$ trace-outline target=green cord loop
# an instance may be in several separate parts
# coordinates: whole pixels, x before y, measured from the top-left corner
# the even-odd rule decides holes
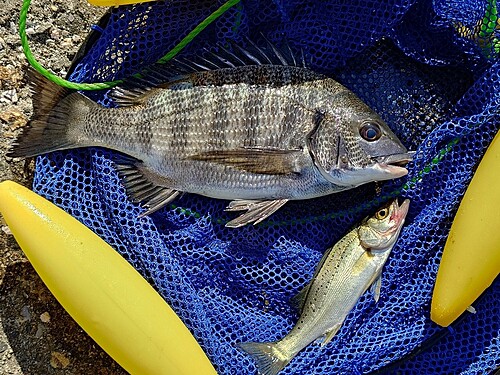
[[[188,44],[200,33],[209,25],[228,10],[232,7],[238,4],[241,0],[229,0],[199,24],[185,37],[169,52],[157,62],[159,63],[165,63],[176,55]]]
[[[31,0],[23,0],[23,4],[21,9],[19,21],[19,33],[23,50],[26,57],[31,66],[37,70],[38,72],[51,81],[63,87],[75,90],[99,90],[111,88],[123,82],[122,80],[118,80],[114,81],[97,83],[77,83],[66,80],[57,76],[46,69],[39,63],[33,55],[30,49],[26,33],[26,25],[27,15]],[[170,51],[157,62],[160,63],[165,63],[176,55],[199,34],[208,26],[228,10],[240,2],[240,0],[229,0],[220,7],[200,23]]]

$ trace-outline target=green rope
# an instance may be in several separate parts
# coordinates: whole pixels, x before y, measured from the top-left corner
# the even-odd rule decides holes
[[[241,0],[229,0],[198,25],[169,52],[157,62],[159,63],[165,63],[176,55],[188,44],[202,31],[215,20],[223,14],[232,7],[239,3]]]
[[[497,3],[496,0],[490,0],[488,3],[484,18],[483,18],[481,26],[479,33],[479,37],[485,40],[486,42],[482,48],[487,58],[493,58],[497,57],[500,52],[500,39],[497,37],[495,35],[496,30],[500,29],[500,21],[498,15]]]
[[[63,87],[75,90],[99,90],[111,88],[123,82],[122,80],[118,80],[114,81],[97,83],[77,83],[66,80],[55,75],[43,67],[34,57],[30,49],[26,33],[26,25],[27,15],[31,0],[23,0],[23,4],[21,9],[19,21],[19,33],[23,50],[26,57],[31,66],[37,70],[38,72],[51,81]],[[199,34],[208,26],[229,9],[240,2],[240,0],[229,0],[210,15],[199,24],[170,51],[157,62],[160,63],[165,63],[176,55]]]
[[[495,34],[500,28],[500,21],[497,6],[497,0],[489,0],[485,12],[483,19],[478,23],[479,29],[476,36],[472,33],[467,38],[477,41],[486,58],[491,59],[498,57],[500,53],[500,39]]]

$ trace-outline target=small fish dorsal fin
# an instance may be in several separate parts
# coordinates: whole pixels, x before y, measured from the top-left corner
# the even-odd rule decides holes
[[[291,303],[301,314],[310,290],[312,284],[315,280],[333,248],[333,246],[325,252],[315,268],[315,272],[310,282],[303,287],[291,300]]]
[[[300,314],[304,311],[303,310],[311,284],[311,282],[310,282],[304,286],[295,296],[290,299],[291,303],[293,307],[295,307]]]

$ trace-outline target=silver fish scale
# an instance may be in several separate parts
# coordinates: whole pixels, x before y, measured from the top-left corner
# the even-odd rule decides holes
[[[256,199],[263,196],[263,189],[266,197],[316,197],[339,189],[327,182],[314,166],[307,145],[307,136],[314,128],[314,109],[326,91],[318,89],[317,82],[307,82],[300,85],[290,85],[277,88],[251,85],[241,83],[216,87],[197,87],[186,90],[153,90],[141,108],[131,107],[112,109],[95,108],[90,111],[84,121],[84,131],[87,138],[93,140],[93,144],[117,150],[142,160],[158,176],[158,180],[176,190],[196,192],[214,197],[229,199]],[[298,150],[295,162],[301,173],[300,178],[296,175],[255,174],[226,165],[189,160],[191,156],[206,152],[237,149],[254,148],[289,150]]]
[[[179,100],[172,100],[171,94],[166,92],[159,94],[150,110],[155,111],[171,107],[175,109],[169,114],[165,113],[159,126],[163,138],[154,138],[152,153],[160,153],[167,149],[176,156],[172,158],[181,158],[202,152],[257,147],[265,148],[270,147],[287,150],[305,147],[305,136],[312,128],[312,115],[292,102],[300,95],[302,90],[253,87],[243,84],[214,88],[197,88],[190,90],[176,92]],[[307,124],[303,129],[297,129],[296,125],[299,120]]]

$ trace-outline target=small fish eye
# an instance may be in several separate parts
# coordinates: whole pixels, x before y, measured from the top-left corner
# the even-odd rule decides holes
[[[389,210],[385,208],[380,210],[375,214],[376,219],[381,220],[385,219],[388,215],[389,214]]]
[[[382,136],[382,132],[380,127],[377,123],[373,122],[367,122],[360,128],[359,132],[363,139],[367,141],[372,142],[377,140]]]

